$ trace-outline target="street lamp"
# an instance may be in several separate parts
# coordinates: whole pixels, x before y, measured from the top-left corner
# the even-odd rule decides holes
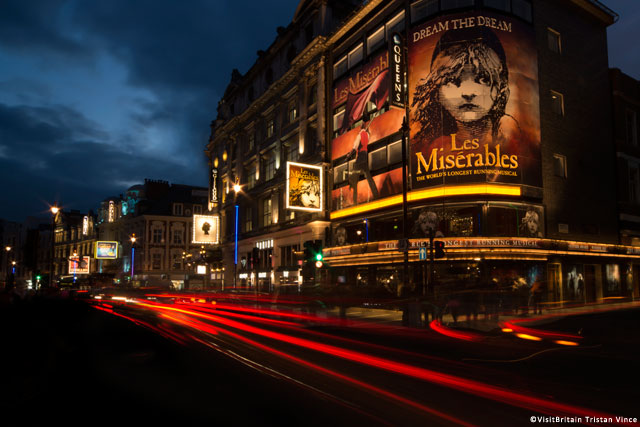
[[[54,270],[53,272],[54,264],[53,260],[54,258],[54,250],[55,228],[55,219],[56,215],[59,211],[59,208],[55,205],[50,208],[52,215],[51,241],[51,245],[50,252],[51,250],[50,259],[50,265],[49,286],[52,287],[53,285]]]
[[[6,273],[5,280],[5,289],[7,285],[9,277],[9,267],[8,269],[9,261],[8,263],[9,257],[9,253],[11,250],[12,249],[11,246],[6,246],[5,249],[6,254],[5,259],[5,269]]]
[[[234,237],[235,241],[234,248],[234,288],[238,287],[237,286],[237,273],[238,251],[238,228],[239,206],[237,203],[237,195],[241,190],[241,186],[237,180],[233,187],[234,192],[235,214],[235,232]]]
[[[78,265],[79,259],[77,251],[76,247],[75,249],[74,247],[73,256],[75,260],[74,267],[74,273],[73,282],[75,286],[76,280],[76,269]]]
[[[133,284],[134,274],[134,259],[135,251],[134,247],[136,240],[135,233],[133,233],[130,239],[131,243],[131,284]]]

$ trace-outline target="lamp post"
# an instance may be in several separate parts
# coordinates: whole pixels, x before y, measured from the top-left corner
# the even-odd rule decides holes
[[[53,287],[54,270],[53,272],[54,264],[53,260],[54,258],[54,251],[55,229],[55,221],[56,215],[59,211],[58,207],[54,205],[50,209],[52,215],[51,242],[50,266],[49,287]]]
[[[74,267],[74,273],[73,282],[75,286],[76,280],[76,271],[79,261],[77,250],[74,247],[73,256],[75,258]]]
[[[9,275],[9,266],[8,268],[9,262],[8,263],[9,257],[9,253],[11,250],[12,249],[11,246],[6,246],[5,249],[5,273],[6,271],[5,280],[5,288],[7,287]]]
[[[238,227],[239,207],[237,203],[237,195],[241,190],[241,186],[237,180],[233,187],[234,192],[235,214],[235,226],[234,241],[235,239],[234,248],[234,288],[238,287],[237,286],[237,272],[238,250]]]
[[[131,285],[133,285],[134,275],[134,262],[135,250],[134,246],[136,241],[135,233],[133,233],[130,239],[131,243],[131,280],[130,278]]]

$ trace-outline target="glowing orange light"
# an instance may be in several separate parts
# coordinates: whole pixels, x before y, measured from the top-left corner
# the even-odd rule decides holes
[[[535,341],[541,341],[542,339],[542,338],[535,336],[521,333],[517,333],[516,336],[522,339],[530,340]]]
[[[502,328],[502,332],[508,333],[513,332],[513,329],[509,328]]]
[[[556,344],[568,346],[578,346],[579,344],[575,342],[562,340],[558,340],[554,341]]]

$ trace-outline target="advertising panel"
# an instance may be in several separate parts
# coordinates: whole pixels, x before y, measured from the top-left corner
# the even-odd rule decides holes
[[[218,215],[193,215],[193,237],[192,242],[199,244],[219,244],[219,233],[220,219]]]
[[[84,256],[80,257],[76,256],[69,257],[69,261],[68,274],[90,274],[90,256]]]
[[[323,190],[322,186],[323,176],[323,167],[291,162],[287,162],[286,177],[286,195],[287,193],[286,206],[287,209],[307,211],[322,211],[322,196]]]
[[[539,94],[538,88],[537,57],[533,28],[517,19],[481,11],[443,16],[415,27],[409,32],[408,49],[411,184],[413,189],[444,185],[492,182],[541,186]]]
[[[118,251],[118,242],[114,241],[97,241],[95,248],[95,259],[116,259]]]
[[[361,66],[354,68],[348,76],[335,82],[333,89],[333,138],[331,146],[331,158],[335,173],[332,194],[332,209],[337,210],[391,195],[400,193],[402,189],[400,160],[397,155],[400,145],[394,144],[395,151],[388,148],[396,141],[379,141],[384,138],[400,131],[404,114],[404,109],[390,108],[390,94],[389,51],[384,51],[371,59]],[[374,151],[378,154],[376,158],[371,157]]]

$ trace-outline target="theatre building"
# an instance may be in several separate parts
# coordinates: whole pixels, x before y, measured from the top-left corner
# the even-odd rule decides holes
[[[305,282],[314,284],[317,271],[303,271],[299,256],[306,243],[322,244],[328,240],[330,226],[324,198],[324,179],[327,168],[326,122],[326,86],[325,73],[327,36],[335,31],[338,24],[353,11],[356,1],[332,0],[303,0],[299,4],[290,23],[285,27],[278,27],[275,39],[264,51],[260,49],[256,62],[243,74],[233,69],[231,80],[218,106],[216,119],[211,123],[211,135],[205,150],[210,164],[209,207],[212,222],[220,226],[220,240],[211,244],[223,249],[225,287],[249,288],[266,292],[296,292]]]
[[[329,286],[354,286],[369,295],[396,295],[476,287],[496,289],[529,289],[537,281],[543,283],[547,302],[585,303],[638,295],[640,249],[632,238],[621,242],[616,194],[618,182],[611,107],[612,99],[608,67],[606,29],[616,21],[617,15],[595,0],[422,0],[413,2],[370,0],[354,12],[327,40],[327,162],[326,199],[332,235],[324,250]],[[429,276],[428,249],[430,237],[445,243],[445,257],[433,260],[433,275]],[[403,150],[407,163],[406,206],[403,202]],[[408,246],[408,277],[403,281],[404,244]]]

